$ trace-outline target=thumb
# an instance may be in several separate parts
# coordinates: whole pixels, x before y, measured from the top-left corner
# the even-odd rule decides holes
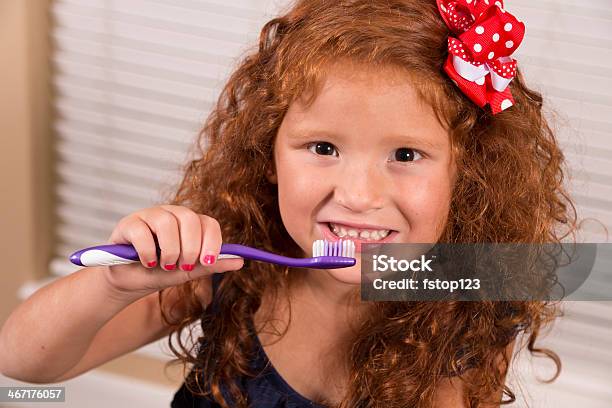
[[[217,259],[215,263],[211,264],[207,264],[197,263],[193,270],[188,272],[192,277],[191,279],[195,279],[199,277],[210,275],[215,273],[219,273],[236,270],[240,270],[244,265],[244,258],[238,257],[234,258],[225,258]]]
[[[203,265],[199,263],[195,265],[194,269],[187,271],[181,269],[177,269],[172,271],[163,271],[163,274],[159,274],[160,284],[162,287],[175,286],[191,281],[211,276],[215,273],[221,273],[234,270],[240,270],[244,265],[244,261],[243,257],[238,259],[223,259],[218,261],[211,265]]]

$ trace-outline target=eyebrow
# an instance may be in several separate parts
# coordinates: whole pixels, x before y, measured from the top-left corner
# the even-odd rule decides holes
[[[382,141],[387,142],[408,145],[409,147],[416,146],[420,146],[432,149],[442,149],[442,142],[434,141],[422,137],[418,137],[408,134],[391,134],[384,137]],[[312,129],[306,129],[302,128],[300,129],[296,129],[289,132],[289,138],[296,139],[303,139],[316,137],[325,138],[330,138],[338,140],[343,140],[344,136],[338,133],[321,129],[322,130]]]

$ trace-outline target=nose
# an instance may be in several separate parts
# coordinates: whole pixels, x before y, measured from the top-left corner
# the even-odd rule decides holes
[[[370,211],[382,208],[384,204],[384,196],[387,189],[385,176],[382,169],[375,164],[364,160],[360,161],[355,160],[351,163],[346,164],[339,173],[339,177],[336,181],[334,195],[337,203],[351,211],[358,213],[366,213]]]

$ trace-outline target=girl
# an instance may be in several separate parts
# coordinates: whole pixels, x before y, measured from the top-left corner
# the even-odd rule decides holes
[[[284,15],[264,25],[257,52],[247,56],[230,78],[197,143],[207,149],[187,166],[185,176],[170,204],[138,211],[119,221],[108,243],[133,243],[143,264],[85,268],[38,291],[12,314],[1,332],[2,372],[14,378],[41,383],[64,381],[165,335],[174,353],[190,370],[171,406],[226,407],[456,407],[499,406],[504,393],[513,402],[515,395],[504,383],[518,332],[528,333],[528,351],[549,356],[561,368],[555,353],[535,346],[541,328],[556,317],[556,305],[538,302],[361,302],[359,296],[360,262],[348,269],[304,270],[236,259],[216,260],[222,242],[241,243],[293,257],[309,256],[313,240],[349,237],[359,246],[364,242],[558,242],[576,230],[575,210],[563,187],[563,155],[542,113],[542,96],[527,87],[519,69],[507,89],[493,91],[490,77],[466,83],[445,61],[470,49],[451,40],[463,32],[475,35],[498,23],[500,32],[522,38],[521,25],[499,2],[396,0],[300,0]],[[179,336],[201,318],[202,335],[185,343]],[[156,258],[155,239],[161,248],[160,260]],[[494,38],[482,47],[497,46]],[[504,32],[509,20],[516,26]]]

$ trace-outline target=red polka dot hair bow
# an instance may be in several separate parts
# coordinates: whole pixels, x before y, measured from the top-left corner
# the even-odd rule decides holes
[[[516,74],[517,61],[509,56],[520,46],[525,32],[525,25],[504,9],[503,1],[483,0],[436,0],[439,10],[446,24],[457,38],[450,36],[448,40],[449,55],[444,65],[444,70],[460,89],[465,94],[480,107],[484,107],[488,102],[494,115],[508,108],[515,103],[508,86]]]

